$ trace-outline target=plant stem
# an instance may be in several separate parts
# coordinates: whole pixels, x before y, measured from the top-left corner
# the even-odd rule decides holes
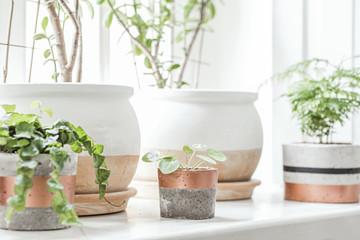
[[[201,32],[200,39],[200,43],[198,56],[197,67],[196,76],[194,82],[194,88],[197,89],[198,87],[200,75],[201,60],[202,56],[202,52],[204,39],[205,32],[203,29]]]
[[[11,35],[12,23],[14,8],[14,0],[10,0],[11,3],[10,8],[9,24],[8,28],[7,41],[6,55],[5,60],[5,69],[3,70],[4,82],[5,84],[7,80],[8,68],[9,54],[10,46],[10,41]]]
[[[82,29],[82,25],[80,17],[78,13],[79,13],[79,0],[76,0],[75,3],[75,12],[76,18],[78,22],[79,28],[79,50],[78,65],[77,78],[77,82],[80,83],[82,79],[82,75],[83,57],[83,40]]]
[[[196,150],[197,149],[195,149],[192,154],[189,160],[186,165],[186,168],[188,168],[195,154]]]
[[[175,27],[176,21],[175,10],[176,12],[175,0],[173,0],[173,2],[171,12],[171,20],[170,18],[171,24],[171,30],[170,28],[171,34],[171,60],[172,64],[174,63],[175,53]],[[173,84],[174,75],[173,72],[170,72],[170,77],[169,75],[170,81],[170,88],[172,88]]]
[[[32,70],[33,61],[34,53],[35,43],[35,39],[33,39],[32,46],[31,58],[30,63],[29,76],[28,80],[29,84],[31,82]],[[38,0],[37,5],[36,20],[35,19],[34,35],[35,35],[37,31],[37,27],[39,15],[40,4],[40,0]]]
[[[200,14],[200,18],[199,23],[198,23],[193,36],[190,43],[189,44],[188,48],[186,49],[185,56],[183,63],[181,66],[181,71],[180,69],[179,77],[177,83],[177,88],[180,88],[182,84],[183,75],[187,65],[190,55],[192,49],[199,32],[200,29],[204,21],[205,17],[205,10],[206,6],[209,2],[209,0],[203,0],[201,1]]]
[[[54,76],[53,74],[55,82],[59,82],[58,81],[57,66],[54,52],[53,47],[49,38],[47,38],[49,46],[50,46],[50,51],[52,56],[54,67]]]
[[[193,170],[197,168],[202,164],[204,163],[204,161],[200,159],[191,169],[192,170]]]

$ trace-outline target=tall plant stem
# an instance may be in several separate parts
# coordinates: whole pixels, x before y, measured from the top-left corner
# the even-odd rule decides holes
[[[176,11],[175,0],[173,0],[171,12],[171,20],[170,18],[171,24],[171,60],[172,64],[174,63],[175,53],[175,31],[176,17],[175,15]],[[172,88],[173,84],[174,75],[173,72],[170,72],[170,88]]]
[[[10,46],[10,41],[11,35],[12,23],[14,8],[14,0],[10,0],[11,2],[10,9],[9,22],[7,38],[7,45],[6,52],[5,63],[5,67],[3,71],[4,81],[5,84],[7,80],[8,68],[9,54]]]
[[[180,70],[179,77],[177,83],[177,87],[180,88],[182,84],[181,85],[183,77],[190,55],[191,52],[196,39],[197,39],[198,34],[203,23],[205,18],[205,9],[207,5],[209,2],[209,0],[202,0],[200,10],[200,18],[199,22],[196,27],[192,38],[187,49],[186,50],[184,60]]]
[[[197,89],[198,87],[200,75],[200,71],[201,65],[202,54],[204,39],[205,32],[203,29],[200,36],[200,43],[198,57],[197,65],[196,76],[194,82],[194,88]]]
[[[34,53],[35,43],[35,39],[33,39],[32,46],[31,58],[30,63],[29,76],[28,80],[29,84],[31,82],[32,70],[33,61]],[[38,20],[39,16],[40,2],[42,0],[38,0],[37,4],[37,8],[35,24],[34,29],[34,35],[36,34],[37,30]]]
[[[117,20],[125,30],[131,39],[134,44],[140,49],[149,60],[158,86],[159,88],[163,88],[166,86],[165,85],[162,81],[163,78],[160,72],[160,70],[157,64],[157,60],[151,53],[143,43],[135,37],[134,36],[126,25],[121,19],[118,13],[114,8],[114,6],[109,2],[111,1],[107,0],[107,2],[115,16]]]
[[[82,78],[82,74],[83,56],[83,40],[82,29],[82,25],[81,20],[79,14],[79,0],[76,0],[75,3],[75,14],[79,27],[79,50],[78,63],[77,80],[75,80],[79,83],[81,82]]]

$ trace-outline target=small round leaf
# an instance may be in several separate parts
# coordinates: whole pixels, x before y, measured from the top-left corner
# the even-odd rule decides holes
[[[179,168],[180,164],[178,160],[176,158],[172,157],[166,157],[162,158],[159,164],[159,168],[163,174],[169,174],[176,171]]]
[[[154,162],[159,160],[160,156],[160,152],[158,151],[152,151],[154,152],[149,152],[144,155],[142,159],[142,161],[147,162]]]
[[[225,156],[222,152],[212,149],[208,149],[207,151],[208,155],[218,161],[221,161],[222,162],[226,160],[227,159],[226,154]]]
[[[207,146],[203,144],[193,144],[192,147],[196,149],[203,149],[207,148]]]
[[[183,151],[187,154],[192,154],[193,152],[193,151],[188,145],[184,145],[186,146],[183,146]]]
[[[212,164],[216,164],[216,161],[211,158],[207,156],[201,155],[196,155],[197,157],[207,162]]]

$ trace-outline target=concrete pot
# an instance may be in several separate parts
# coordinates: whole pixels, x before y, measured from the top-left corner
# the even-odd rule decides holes
[[[29,191],[29,195],[26,201],[26,209],[21,212],[15,212],[8,226],[5,221],[7,203],[6,200],[14,194],[14,182],[17,174],[17,162],[22,161],[17,154],[0,153],[0,228],[15,230],[29,230],[33,231],[38,230],[52,230],[65,228],[65,226],[59,224],[59,215],[54,213],[54,209],[50,207],[53,196],[52,194],[46,191],[47,187],[46,181],[50,178],[49,175],[54,169],[50,166],[50,158],[48,154],[42,154],[32,159],[39,163],[32,179],[34,185]],[[60,175],[60,179],[64,187],[64,192],[68,199],[69,203],[74,204],[75,188],[75,179],[77,164],[77,155],[73,154],[70,154],[70,160],[65,163],[64,168]]]
[[[81,126],[96,142],[104,145],[104,154],[107,158],[107,165],[111,172],[109,179],[109,183],[108,192],[119,192],[125,190],[131,181],[136,171],[140,149],[140,134],[137,119],[129,100],[133,93],[133,89],[129,87],[117,85],[95,84],[84,84],[68,83],[46,84],[0,84],[0,104],[16,104],[19,112],[34,112],[38,113],[38,109],[30,110],[30,103],[35,100],[40,100],[44,106],[51,108],[54,113],[52,118],[44,117],[43,121],[47,124],[51,124],[58,119],[65,119],[76,125]],[[91,164],[93,159],[86,154],[88,153],[84,153],[79,156],[77,179],[76,177],[76,194],[94,194],[98,193],[98,186],[94,181],[95,174]]]
[[[170,174],[164,174],[158,169],[159,188],[160,198],[160,207],[161,217],[168,218],[175,218],[196,220],[213,218],[215,213],[216,194],[216,190],[218,175],[218,170],[214,168],[200,168],[196,170],[178,170]]]
[[[234,182],[249,181],[258,164],[261,154],[263,140],[262,127],[258,114],[253,104],[257,97],[257,93],[207,90],[164,90],[148,90],[136,92],[133,100],[135,110],[138,116],[140,124],[142,144],[141,155],[154,150],[160,151],[162,155],[176,155],[180,159],[186,159],[182,149],[184,144],[202,143],[221,151],[228,157],[227,161],[218,163],[215,167],[219,169],[219,182]],[[146,181],[156,183],[157,179],[156,171],[158,163],[149,164],[140,162],[134,178],[139,189],[147,187]],[[151,198],[153,196],[143,196]]]
[[[287,144],[283,145],[283,158],[284,170],[285,192],[285,200],[291,200],[309,202],[338,203],[344,203],[359,202],[360,176],[360,146],[348,144],[317,144],[296,143],[292,144]]]

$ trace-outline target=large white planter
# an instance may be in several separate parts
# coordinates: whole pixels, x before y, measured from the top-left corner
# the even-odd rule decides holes
[[[184,145],[190,145],[194,143],[202,143],[223,152],[228,156],[228,160],[215,166],[219,169],[219,182],[232,182],[249,181],[257,166],[261,153],[263,140],[261,123],[257,112],[253,104],[257,97],[257,93],[240,92],[196,90],[143,90],[136,93],[134,99],[134,106],[139,118],[142,141],[142,154],[153,149],[161,151],[163,155],[177,155],[181,161],[185,161],[185,156],[181,150]],[[148,185],[157,182],[156,172],[157,164],[140,163],[135,177],[137,185],[141,181],[145,191],[149,191]],[[152,193],[144,194],[156,196],[157,192]]]
[[[284,176],[285,186],[285,199],[290,200],[310,202],[323,202],[334,203],[359,202],[360,176],[360,146],[348,144],[321,144],[295,143],[293,144],[283,144],[283,151]]]
[[[117,192],[122,191],[127,188],[135,173],[137,167],[140,148],[140,136],[138,122],[134,111],[128,99],[133,95],[133,88],[117,85],[91,84],[72,84],[63,83],[59,84],[0,84],[0,104],[16,104],[19,112],[38,112],[38,109],[30,109],[31,102],[35,100],[40,100],[45,107],[50,107],[53,111],[53,117],[51,118],[44,116],[44,122],[51,124],[58,119],[65,119],[76,125],[82,126],[87,133],[98,143],[105,145],[104,154],[107,158],[107,166],[112,171],[109,180],[108,192]],[[98,186],[94,183],[95,175],[92,165],[92,158],[85,153],[79,157],[76,187],[76,194],[94,194],[98,192]]]

